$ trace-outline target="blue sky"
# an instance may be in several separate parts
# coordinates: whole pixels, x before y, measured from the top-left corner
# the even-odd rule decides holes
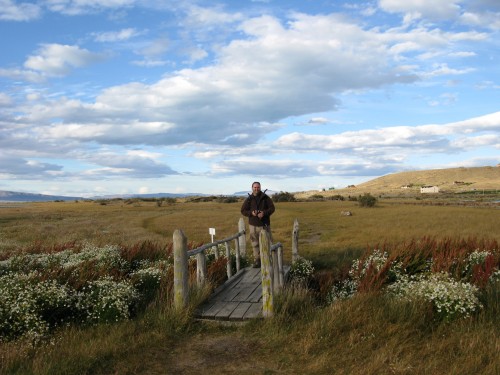
[[[252,181],[260,180],[264,189],[293,192],[318,189],[340,188],[392,173],[409,170],[498,165],[500,159],[500,1],[496,0],[272,1],[252,1],[56,0],[22,1],[0,0],[0,169],[0,190],[88,197],[97,195],[172,192],[194,192],[225,195],[250,189]]]

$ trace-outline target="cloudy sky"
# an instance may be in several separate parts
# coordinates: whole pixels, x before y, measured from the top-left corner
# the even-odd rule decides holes
[[[409,170],[496,165],[500,160],[500,0],[409,0],[349,1],[319,0],[163,0],[49,0],[27,1],[0,0],[0,190],[88,197],[106,194],[185,192],[224,194],[250,190],[251,181],[260,180],[264,188],[290,192],[346,186],[391,173]]]

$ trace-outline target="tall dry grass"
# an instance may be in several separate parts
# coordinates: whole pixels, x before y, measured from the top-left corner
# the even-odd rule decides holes
[[[255,320],[244,326],[228,327],[193,321],[192,314],[195,304],[206,296],[207,291],[193,291],[193,306],[180,313],[161,303],[168,299],[168,290],[135,320],[86,328],[60,328],[51,345],[34,348],[18,342],[0,344],[0,374],[119,374],[218,373],[359,374],[494,374],[500,373],[500,364],[497,357],[500,347],[499,301],[498,288],[490,288],[484,297],[493,308],[481,312],[474,317],[449,323],[435,321],[426,305],[390,300],[375,291],[326,307],[317,304],[318,295],[306,289],[286,289],[276,300],[276,317],[265,321]],[[500,240],[500,210],[489,208],[419,206],[382,203],[372,209],[363,209],[348,201],[317,202],[276,203],[277,211],[272,218],[273,238],[285,244],[285,260],[290,261],[292,223],[297,218],[300,224],[299,253],[313,260],[319,271],[316,276],[317,291],[345,272],[345,268],[368,249],[376,247],[398,250],[426,237],[435,241],[447,239],[477,239],[479,247]],[[174,229],[182,229],[193,244],[209,242],[208,227],[216,227],[218,239],[236,233],[240,203],[221,204],[212,202],[180,203],[159,207],[153,202],[135,202],[113,201],[104,205],[94,202],[40,203],[11,208],[0,208],[0,257],[22,250],[36,252],[50,247],[56,251],[67,243],[122,244],[131,260],[141,249],[155,258],[157,249],[168,252]],[[342,210],[352,210],[353,217],[340,216]],[[441,265],[446,265],[444,256]]]

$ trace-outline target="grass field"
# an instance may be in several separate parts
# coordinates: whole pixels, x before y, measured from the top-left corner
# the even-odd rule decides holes
[[[328,307],[318,306],[313,294],[302,288],[289,288],[279,297],[275,318],[264,321],[255,321],[239,326],[225,326],[192,320],[190,310],[178,313],[165,304],[166,296],[162,296],[138,319],[100,326],[63,328],[56,332],[52,344],[34,348],[22,342],[0,343],[1,371],[15,374],[190,374],[213,373],[270,374],[498,374],[500,363],[497,357],[500,347],[499,308],[482,312],[471,318],[445,323],[432,320],[426,306],[413,303],[394,303],[378,293],[367,293]],[[299,253],[313,262],[320,277],[349,264],[366,250],[389,244],[396,246],[422,237],[480,239],[500,242],[500,208],[480,207],[421,205],[382,199],[375,208],[360,208],[355,201],[278,202],[272,221],[273,239],[284,243],[285,261],[290,261],[292,226],[296,218],[300,224]],[[209,227],[216,228],[218,239],[237,233],[240,203],[180,202],[158,206],[155,202],[114,200],[102,202],[70,202],[30,203],[0,208],[0,260],[22,250],[33,250],[40,244],[48,245],[69,242],[90,242],[96,245],[117,244],[132,245],[146,240],[170,244],[174,229],[182,229],[191,243],[210,242]],[[498,287],[490,292],[490,300],[498,302]],[[352,211],[352,216],[341,216],[340,211]],[[198,291],[195,301],[203,297],[203,291]]]

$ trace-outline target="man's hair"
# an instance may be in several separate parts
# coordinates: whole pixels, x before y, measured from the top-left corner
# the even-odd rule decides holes
[[[254,185],[255,184],[261,185],[261,183],[257,181],[256,181],[252,183],[252,188]]]

